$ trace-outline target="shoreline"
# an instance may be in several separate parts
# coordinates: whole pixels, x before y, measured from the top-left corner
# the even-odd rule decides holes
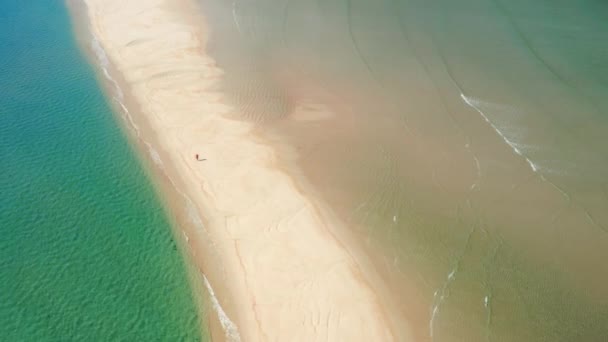
[[[272,339],[311,340],[321,336],[341,340],[391,340],[396,338],[383,307],[356,259],[333,232],[339,223],[327,218],[317,203],[306,198],[291,178],[278,167],[274,151],[254,136],[250,124],[226,118],[233,109],[222,101],[222,94],[212,90],[221,78],[222,71],[216,68],[213,60],[204,54],[205,38],[197,6],[186,0],[168,4],[163,1],[141,0],[127,4],[116,1],[86,0],[90,29],[111,63],[123,79],[136,110],[130,110],[132,102],[119,104],[135,128],[143,121],[148,128],[139,132],[147,137],[141,141],[148,147],[149,157],[165,174],[170,185],[183,194],[186,209],[167,199],[167,203],[187,225],[181,224],[185,249],[190,251],[187,257],[201,272],[227,340],[261,340]],[[193,156],[198,153],[208,161],[198,163]]]
[[[74,34],[79,46],[98,74],[100,85],[114,114],[129,141],[143,165],[147,175],[155,186],[158,198],[166,209],[173,237],[182,255],[188,275],[190,288],[198,309],[202,335],[210,336],[212,341],[219,340],[213,336],[223,336],[227,330],[233,331],[235,325],[227,316],[215,296],[214,291],[202,270],[204,266],[195,259],[196,254],[189,236],[194,234],[194,230],[202,225],[202,220],[195,211],[190,197],[179,189],[184,187],[178,177],[171,177],[175,172],[170,164],[164,164],[162,160],[168,160],[166,153],[156,142],[155,134],[143,118],[137,103],[129,91],[129,86],[114,67],[91,30],[88,18],[88,8],[84,0],[66,0],[66,6],[71,15],[74,28]],[[107,62],[102,66],[104,57]]]

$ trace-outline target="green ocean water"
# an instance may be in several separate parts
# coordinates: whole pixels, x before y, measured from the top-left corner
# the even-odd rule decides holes
[[[62,1],[5,0],[0,5],[0,341],[196,341],[201,339],[200,320],[181,255],[172,236],[167,217],[148,178],[105,100],[92,69],[76,45],[67,11]]]
[[[273,140],[287,165],[296,160],[295,174],[300,175],[361,240],[390,292],[390,299],[402,316],[395,317],[397,326],[413,326],[418,341],[608,341],[608,14],[607,1],[492,0],[255,0],[200,0],[212,33],[207,50],[225,72],[222,86],[235,108],[234,116],[255,123],[261,135]]]

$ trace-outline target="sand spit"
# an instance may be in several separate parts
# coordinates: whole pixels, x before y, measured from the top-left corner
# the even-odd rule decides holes
[[[213,302],[225,331],[226,340],[261,341],[390,341],[395,339],[385,318],[386,313],[357,264],[331,232],[335,224],[321,217],[320,212],[294,185],[292,179],[279,168],[273,149],[254,137],[250,124],[228,119],[227,114],[233,110],[215,89],[223,73],[205,53],[205,31],[198,7],[188,0],[86,0],[91,30],[116,70],[120,72],[138,106],[137,112],[150,128],[149,139],[163,155],[164,170],[171,173],[205,222],[186,236],[196,264],[205,265],[205,283],[214,295]],[[207,159],[203,162],[195,161],[195,153]],[[205,244],[214,248],[202,248]]]

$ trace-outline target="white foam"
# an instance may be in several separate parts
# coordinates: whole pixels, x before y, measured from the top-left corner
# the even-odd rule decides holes
[[[439,295],[439,291],[435,291],[434,295],[434,299],[433,302],[434,302],[431,313],[431,317],[429,323],[430,335],[432,342],[435,328],[434,330],[435,321],[438,315],[440,306],[445,298],[443,294],[439,296],[439,298],[436,297]],[[443,288],[441,291],[443,292]]]
[[[228,316],[220,304],[211,285],[203,273],[201,273],[206,287],[210,296],[213,308],[217,314],[219,320],[226,337],[226,340],[230,342],[241,342],[239,331],[236,325]],[[188,216],[192,224],[198,229],[204,232],[204,226],[202,220],[198,214],[198,211],[191,198],[178,188],[172,178],[167,175],[169,181],[177,192],[183,197],[187,204],[187,210]],[[189,238],[185,231],[181,231],[187,242],[189,242]],[[195,249],[191,252],[195,255]],[[146,144],[150,145],[146,141]]]
[[[139,128],[135,123],[128,109],[124,103],[124,93],[122,89],[116,81],[111,75],[108,69],[110,66],[110,60],[105,50],[97,38],[93,35],[91,42],[91,47],[97,59],[105,78],[113,85],[113,89],[116,95],[111,98],[119,105],[123,112],[124,117],[128,120],[131,129],[135,132],[137,137],[147,146],[148,152],[155,164],[162,167],[163,163],[160,154],[154,149],[150,143],[142,138],[140,132]]]
[[[191,222],[196,228],[200,230],[204,230],[204,225],[199,215],[198,216],[198,211],[196,207],[192,201],[187,195],[183,194],[182,194],[185,199],[186,199],[187,203],[187,208],[188,216]]]
[[[151,157],[155,164],[162,168],[163,167],[163,163],[159,153],[150,145],[148,143],[148,151]]]
[[[217,314],[219,320],[226,337],[226,340],[230,342],[241,342],[239,331],[236,325],[228,316],[220,304],[211,285],[204,274],[201,273],[206,287],[210,296],[213,308]],[[183,197],[187,204],[187,208],[188,216],[192,224],[199,230],[204,231],[204,226],[197,209],[190,197],[179,189],[171,177],[167,177],[175,190]],[[184,231],[183,233],[188,242],[190,240]],[[195,249],[191,252],[195,255]]]
[[[431,317],[429,323],[430,336],[432,341],[433,341],[435,326],[435,321],[438,316],[441,305],[443,304],[448,294],[449,288],[451,284],[454,281],[459,265],[458,261],[452,270],[451,270],[441,288],[435,291],[434,296],[433,304],[431,312]]]
[[[106,54],[100,43],[97,39],[96,37],[93,37],[91,42],[91,46],[97,57],[101,65],[101,66],[105,67],[109,66],[109,59]]]
[[[122,109],[125,114],[129,114],[129,110],[127,108],[124,104],[125,103],[119,102],[119,106],[120,105]]]
[[[241,28],[239,23],[238,18],[236,11],[236,2],[233,2],[232,9],[233,20],[234,20],[236,27],[239,33],[242,34]]]
[[[456,272],[456,268],[454,269],[450,272],[448,276],[448,280],[453,280]]]
[[[110,61],[105,51],[96,37],[93,37],[91,41],[91,47],[97,58],[99,64],[106,79],[111,82],[120,102],[124,99],[124,93],[121,88],[115,80],[110,74],[108,70],[110,65]]]
[[[237,342],[241,341],[240,335],[237,326],[230,319],[220,304],[207,278],[203,274],[203,280],[208,291],[212,302],[212,305],[216,312],[221,325],[224,330],[227,341],[233,342]]]
[[[469,106],[477,111],[482,117],[494,130],[502,139],[513,151],[516,154],[524,158],[526,162],[534,173],[539,171],[539,167],[526,156],[517,146],[522,146],[512,141],[495,125],[489,119],[481,109],[481,102],[475,99],[468,97],[462,93],[460,95],[464,102]]]

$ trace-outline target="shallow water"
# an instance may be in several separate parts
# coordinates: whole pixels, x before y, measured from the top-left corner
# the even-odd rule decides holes
[[[188,341],[202,340],[199,314],[188,283],[188,277],[165,214],[155,192],[102,94],[93,71],[76,45],[66,8],[60,1],[8,1],[0,2],[0,189],[0,341],[141,341],[145,340]]]
[[[211,30],[210,53],[226,73],[223,88],[237,108],[236,116],[256,123],[262,135],[275,139],[285,161],[296,151],[296,162],[305,179],[363,241],[401,313],[395,317],[397,325],[413,324],[418,340],[451,341],[602,341],[608,340],[608,265],[608,79],[608,52],[604,42],[608,35],[608,3],[597,1],[412,0],[360,1],[249,0],[231,1],[201,0]]]

